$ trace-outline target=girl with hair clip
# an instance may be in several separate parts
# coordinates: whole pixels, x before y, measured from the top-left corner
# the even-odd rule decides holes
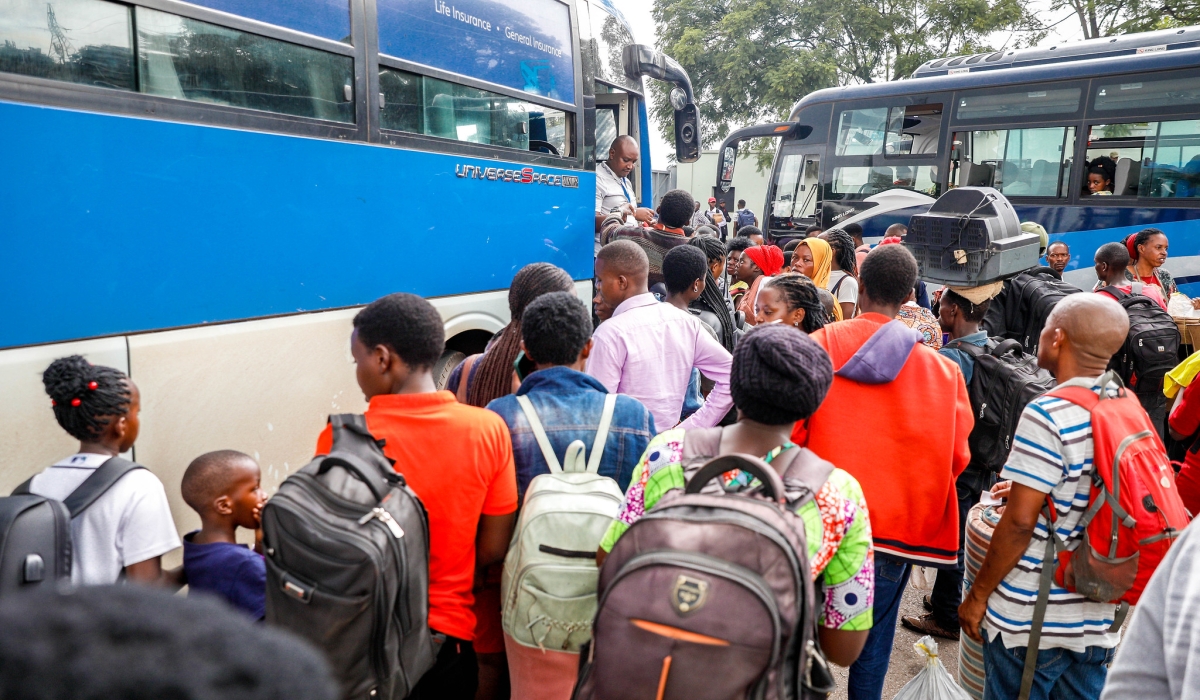
[[[162,482],[150,471],[124,461],[125,472],[88,507],[71,520],[73,551],[71,573],[72,583],[87,585],[113,585],[122,577],[136,582],[168,585],[179,578],[179,569],[164,576],[161,566],[162,555],[181,546]],[[57,423],[80,443],[77,453],[52,465],[17,489],[62,502],[103,466],[131,449],[139,434],[140,392],[131,379],[118,369],[92,364],[80,355],[57,359],[43,372],[43,381]],[[115,461],[108,470],[123,464]]]

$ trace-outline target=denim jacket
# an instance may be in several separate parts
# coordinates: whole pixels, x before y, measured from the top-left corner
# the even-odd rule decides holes
[[[561,366],[537,371],[526,377],[516,394],[497,398],[486,407],[501,416],[510,428],[520,500],[533,478],[549,470],[530,425],[515,397],[520,395],[528,396],[542,423],[556,455],[561,462],[570,442],[582,439],[590,455],[607,392],[602,383],[586,374]],[[633,472],[655,432],[653,416],[639,401],[629,396],[619,394],[598,473],[615,479],[622,491],[627,490]]]

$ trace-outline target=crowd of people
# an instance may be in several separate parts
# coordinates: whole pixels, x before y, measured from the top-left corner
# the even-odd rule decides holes
[[[819,653],[849,670],[848,693],[853,700],[881,699],[904,589],[914,565],[940,569],[924,615],[902,620],[911,629],[951,638],[964,634],[984,644],[988,700],[1018,697],[1032,633],[1041,637],[1030,697],[1128,698],[1153,686],[1180,698],[1200,650],[1191,637],[1193,535],[1185,535],[1152,581],[1114,663],[1118,608],[1056,585],[1044,620],[1034,621],[1048,528],[1070,546],[1087,525],[1093,438],[1090,411],[1050,394],[1031,401],[1017,426],[1013,448],[998,476],[969,445],[977,411],[969,394],[979,354],[1000,331],[987,321],[992,305],[1015,305],[1003,283],[943,288],[930,296],[898,223],[875,247],[863,246],[860,230],[812,228],[780,247],[767,243],[750,217],[731,217],[712,202],[705,213],[685,190],[672,190],[653,212],[622,203],[596,217],[600,239],[591,309],[576,296],[570,274],[546,262],[518,270],[509,291],[510,322],[480,354],[468,357],[439,388],[432,371],[445,349],[443,321],[429,301],[407,293],[385,295],[357,313],[349,339],[359,385],[367,399],[366,426],[426,509],[429,529],[428,618],[437,658],[408,696],[421,699],[568,698],[576,684],[580,657],[519,646],[502,618],[502,568],[526,494],[535,478],[552,472],[551,458],[602,433],[597,473],[615,481],[624,499],[595,553],[598,566],[640,522],[694,477],[686,445],[704,430],[719,429],[711,457],[744,453],[776,465],[814,457],[831,464],[827,476],[794,509],[805,530],[808,572],[818,584]],[[146,469],[132,469],[72,523],[75,584],[144,583],[218,596],[252,620],[264,619],[267,570],[259,524],[266,499],[255,459],[229,449],[196,457],[177,487],[203,526],[179,539],[162,482]],[[1036,359],[1060,387],[1083,387],[1102,397],[1119,393],[1108,367],[1125,342],[1131,323],[1117,296],[1144,294],[1165,308],[1177,289],[1163,268],[1168,242],[1162,231],[1148,229],[1096,250],[1097,292],[1058,299],[1038,330]],[[103,464],[135,445],[141,397],[132,378],[74,355],[54,362],[43,374],[55,418],[80,444],[77,452],[32,477],[26,492],[63,501]],[[1007,503],[978,578],[962,593],[966,513],[987,492]],[[1192,357],[1164,380],[1181,398],[1162,429],[1184,445],[1200,426],[1200,362]],[[20,681],[6,671],[25,624],[0,629],[0,697]],[[1190,512],[1200,508],[1200,459],[1191,449],[1178,480]],[[1057,240],[1045,250],[1048,265],[1022,274],[1062,276],[1072,252]],[[760,482],[743,470],[722,474],[722,492],[754,493]],[[161,557],[183,544],[183,567],[164,571]],[[255,549],[236,544],[239,527],[259,533]],[[330,453],[331,427],[316,438],[314,454]],[[670,697],[667,657],[656,697]],[[620,158],[612,171],[614,198],[624,176]],[[736,227],[724,244],[719,226],[732,219]]]

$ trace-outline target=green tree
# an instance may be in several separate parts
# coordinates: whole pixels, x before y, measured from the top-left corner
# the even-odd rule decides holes
[[[654,0],[653,13],[658,29],[658,47],[679,61],[691,76],[701,114],[705,146],[714,146],[735,126],[787,118],[791,106],[806,93],[825,87],[899,79],[908,75],[921,63],[934,57],[988,50],[985,38],[1006,31],[1019,43],[1030,43],[1045,35],[1024,0]],[[669,90],[656,83],[652,89],[655,113],[668,141],[673,140]]]
[[[1187,26],[1200,23],[1200,0],[1054,0],[1051,4],[1051,11],[1069,9],[1074,13],[1084,38],[1089,39],[1128,33]]]

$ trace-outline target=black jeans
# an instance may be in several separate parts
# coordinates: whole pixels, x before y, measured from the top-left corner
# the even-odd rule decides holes
[[[435,646],[439,640],[444,639],[438,652],[435,665],[422,677],[407,700],[473,700],[478,686],[478,665],[476,656],[471,642],[434,632]]]
[[[993,474],[969,467],[957,478],[956,487],[959,515],[959,539],[958,564],[952,569],[944,568],[938,570],[931,596],[933,619],[942,627],[950,631],[958,630],[959,626],[957,610],[962,601],[962,591],[965,569],[965,557],[964,550],[966,523],[969,510],[979,501],[983,490],[990,488],[995,478]]]

